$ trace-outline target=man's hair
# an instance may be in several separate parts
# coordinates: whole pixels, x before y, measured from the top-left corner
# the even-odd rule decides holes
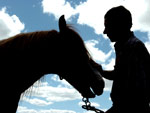
[[[107,23],[108,21],[111,22],[112,24],[116,24],[114,25],[119,26],[129,29],[132,27],[132,16],[129,10],[128,10],[123,6],[117,6],[119,7],[114,7],[109,10],[105,15],[104,18],[107,19]]]

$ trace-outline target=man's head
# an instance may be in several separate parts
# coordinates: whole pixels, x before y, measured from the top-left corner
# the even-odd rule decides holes
[[[122,36],[126,36],[129,33],[132,26],[132,17],[130,11],[126,9],[126,8],[122,6],[117,6],[119,7],[114,7],[107,12],[104,17],[105,22],[104,23],[105,27],[104,32],[104,34],[108,34],[107,35],[110,39],[113,42],[119,41],[124,39],[119,39],[121,38],[125,38]]]

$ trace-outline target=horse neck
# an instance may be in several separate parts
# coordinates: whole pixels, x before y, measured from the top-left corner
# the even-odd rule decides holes
[[[22,72],[30,75],[30,73],[34,74],[38,74],[39,77],[44,74],[47,73],[47,70],[43,68],[46,67],[49,62],[55,60],[52,58],[51,57],[54,51],[52,47],[55,47],[52,45],[56,44],[58,35],[57,31],[53,30],[54,31],[42,31],[38,32],[26,33],[19,34],[15,36],[9,38],[2,41],[0,41],[0,51],[1,55],[0,58],[4,60],[0,62],[4,69],[5,69],[4,67],[9,70],[9,68],[14,72],[14,76],[16,68],[19,72],[16,73],[21,74],[22,74]],[[6,66],[8,65],[9,67]],[[46,72],[41,72],[44,71]],[[15,67],[14,65],[15,63]]]

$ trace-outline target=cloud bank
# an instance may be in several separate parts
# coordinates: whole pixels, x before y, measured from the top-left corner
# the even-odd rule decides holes
[[[58,86],[52,86],[50,85],[46,82],[41,82],[40,86],[38,82],[38,81],[34,83],[34,85],[28,89],[27,90],[23,95],[22,93],[22,96],[21,101],[25,101],[31,104],[38,106],[45,106],[53,104],[55,102],[59,102],[73,100],[80,99],[82,98],[80,94],[68,83],[66,82],[68,81],[62,80],[63,81],[59,80],[59,79],[58,75],[49,75],[47,76],[52,76],[51,79],[53,81],[59,84]],[[38,99],[38,97],[43,98],[42,100],[40,99]],[[30,98],[30,96],[34,97],[35,98]]]
[[[21,32],[23,30],[24,30],[25,27],[24,23],[22,23],[16,15],[9,15],[6,10],[6,7],[5,7],[1,9],[0,12],[0,27],[1,25],[0,30],[0,40],[4,39],[17,34]]]
[[[63,110],[53,109],[43,110],[45,109],[41,110],[30,109],[26,107],[21,106],[19,107],[18,108],[18,112],[16,113],[76,113],[75,111],[67,110]]]
[[[88,0],[84,2],[82,2],[74,8],[70,5],[70,3],[64,0],[43,0],[42,2],[43,12],[46,13],[54,15],[57,20],[62,14],[65,14],[67,19],[71,18],[73,15],[78,14],[79,16],[77,20],[78,24],[84,24],[94,28],[96,34],[102,34],[103,32],[104,27],[103,23],[104,19],[103,18],[105,13],[111,8],[115,6],[122,5],[123,5],[128,9],[131,11],[133,19],[133,30],[138,30],[148,32],[150,32],[150,7],[150,1],[148,0],[126,0]]]
[[[86,46],[92,56],[94,60],[98,62],[103,63],[111,56],[112,50],[111,50],[107,53],[106,53],[102,51],[98,49],[100,48],[94,47],[100,42],[96,40],[87,40],[89,41],[85,41]]]
[[[30,109],[26,107],[22,106],[21,105],[22,102],[26,102],[35,106],[39,106],[37,107],[44,106],[51,106],[49,105],[56,103],[54,102],[70,101],[80,99],[82,99],[81,95],[68,83],[64,80],[59,80],[59,79],[58,75],[54,75],[56,74],[52,75],[48,75],[46,76],[51,76],[51,80],[54,82],[58,83],[60,85],[55,86],[51,86],[48,82],[41,82],[39,86],[39,81],[35,82],[33,86],[28,89],[25,94],[22,94],[22,97],[20,101],[20,104],[17,110],[17,113],[76,113],[76,112],[69,110],[50,109],[44,110],[45,109],[41,110]],[[29,98],[32,96],[34,98]]]

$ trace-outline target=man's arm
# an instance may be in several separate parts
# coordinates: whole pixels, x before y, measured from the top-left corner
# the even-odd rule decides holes
[[[102,76],[103,77],[109,80],[113,80],[115,75],[115,74],[114,70],[109,71],[103,70],[101,65],[97,63],[92,60],[90,61],[92,62],[90,62],[92,66],[98,70]]]
[[[114,70],[109,71],[103,70],[103,72],[101,73],[103,77],[109,80],[114,80],[115,73]]]

